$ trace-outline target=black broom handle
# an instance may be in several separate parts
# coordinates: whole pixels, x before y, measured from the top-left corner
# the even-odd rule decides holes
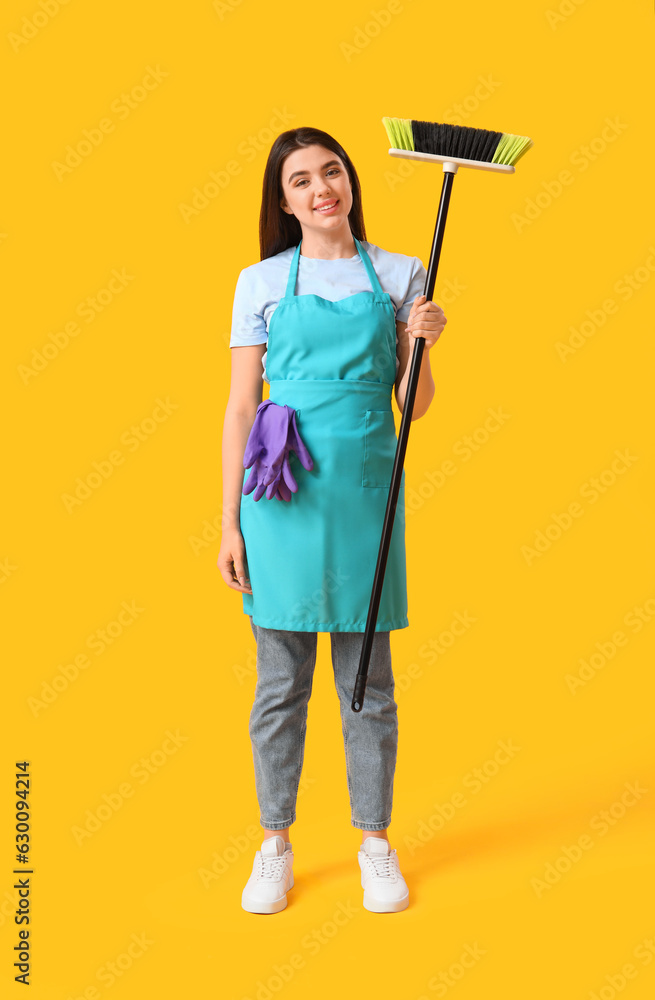
[[[367,675],[391,538],[411,420],[424,347],[424,337],[416,337],[407,389],[402,414],[389,494],[386,508],[371,597],[358,670],[355,683],[351,707],[354,712],[360,712],[363,707]],[[427,301],[432,300],[444,233],[454,173],[444,169],[440,201],[424,291]]]

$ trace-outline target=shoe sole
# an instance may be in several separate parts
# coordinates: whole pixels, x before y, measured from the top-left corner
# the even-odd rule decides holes
[[[270,914],[278,912],[287,907],[287,893],[275,900],[261,901],[250,899],[244,892],[242,895],[242,907],[245,911],[255,913]],[[293,874],[291,877],[288,887],[287,892],[294,886]]]
[[[387,900],[383,901],[373,898],[365,891],[363,899],[363,904],[365,908],[371,912],[383,913],[384,912],[398,912],[404,910],[409,905],[409,894],[398,900]]]

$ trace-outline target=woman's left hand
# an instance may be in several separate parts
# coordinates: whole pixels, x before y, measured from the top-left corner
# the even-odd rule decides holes
[[[408,318],[406,330],[414,338],[423,337],[425,342],[424,349],[430,349],[436,343],[446,324],[447,320],[443,311],[435,302],[427,300],[424,294],[415,299]]]

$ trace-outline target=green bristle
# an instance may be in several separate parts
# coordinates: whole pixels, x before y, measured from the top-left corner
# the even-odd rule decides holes
[[[514,165],[523,154],[533,145],[532,140],[527,137],[510,134],[504,134],[494,155],[492,162],[509,165]]]
[[[410,150],[414,151],[414,145],[412,133],[412,121],[408,119],[392,118],[387,117],[382,119],[383,124],[386,130],[392,148]]]
[[[527,137],[471,127],[396,118],[382,118],[392,148],[410,150],[434,155],[455,157],[505,165],[513,165],[533,145],[532,140]]]

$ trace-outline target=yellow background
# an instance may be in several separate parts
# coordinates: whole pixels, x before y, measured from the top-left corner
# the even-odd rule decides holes
[[[0,944],[3,996],[23,995],[13,978],[14,762],[27,758],[32,770],[32,998],[245,997],[524,998],[652,997],[655,986],[653,888],[652,672],[655,620],[652,350],[655,247],[652,189],[652,2],[618,6],[608,0],[443,4],[422,0],[271,4],[256,0],[177,5],[10,0],[3,8],[4,175],[0,246],[10,313],[4,340],[4,501],[1,597],[5,626]],[[535,143],[510,177],[462,169],[455,179],[435,297],[449,321],[430,357],[437,393],[426,416],[412,424],[406,461],[408,582],[410,628],[391,633],[401,731],[391,837],[411,889],[411,906],[398,915],[364,911],[327,633],[321,634],[297,823],[292,830],[296,881],[287,910],[266,920],[240,910],[240,897],[260,835],[247,721],[253,697],[255,645],[240,595],[226,587],[217,569],[221,502],[221,435],[230,377],[229,330],[238,271],[257,260],[262,172],[273,137],[285,128],[314,124],[337,137],[361,175],[368,240],[428,262],[442,175],[437,167],[391,159],[382,116],[452,122],[530,136]],[[64,499],[116,450],[123,460],[70,511]],[[447,649],[455,613],[476,619]],[[507,414],[500,428],[484,431],[490,408]],[[558,532],[556,521],[577,501],[579,516]],[[62,173],[58,165],[82,142],[79,163]],[[456,471],[441,484],[437,471],[448,458]],[[81,839],[79,830],[98,811],[97,829]],[[584,684],[570,681],[596,653]],[[572,337],[579,345],[563,359],[560,346]],[[466,460],[465,436],[478,443]],[[543,552],[530,556],[541,531]]]

